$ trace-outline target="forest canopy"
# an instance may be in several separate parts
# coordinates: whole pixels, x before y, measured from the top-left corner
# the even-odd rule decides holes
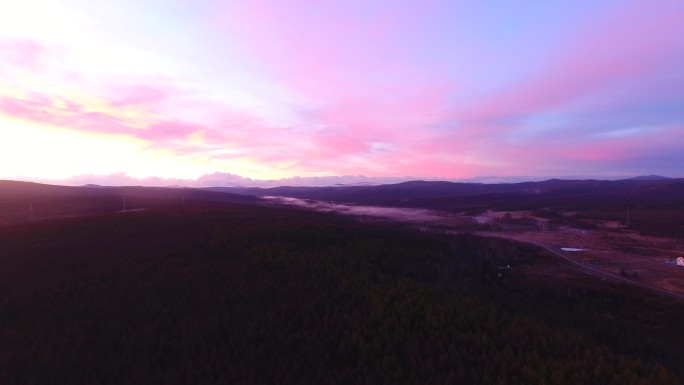
[[[0,326],[0,382],[8,384],[200,384],[416,384],[466,383],[479,384],[680,384],[673,366],[672,343],[658,334],[634,335],[656,315],[664,322],[681,315],[655,303],[639,312],[623,297],[640,294],[595,293],[589,289],[535,285],[511,272],[500,280],[494,269],[500,262],[517,265],[543,260],[542,252],[524,244],[465,235],[450,238],[434,234],[422,234],[388,225],[366,224],[342,217],[288,209],[235,205],[203,210],[163,210],[35,222],[0,228]],[[610,318],[597,309],[612,309]]]

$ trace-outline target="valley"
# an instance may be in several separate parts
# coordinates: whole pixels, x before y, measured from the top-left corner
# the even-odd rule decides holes
[[[420,208],[403,196],[395,207],[391,201],[321,199],[171,188],[113,187],[69,187],[0,182],[0,314],[0,384],[226,383],[237,384],[357,383],[368,384],[457,383],[500,384],[652,383],[682,384],[681,347],[684,343],[681,269],[670,262],[681,250],[681,238],[662,236],[679,230],[663,224],[678,217],[680,196],[658,201],[641,195],[632,206],[631,227],[620,221],[617,210],[602,212],[588,204],[597,198],[564,197],[556,207],[540,193],[546,204],[530,207],[517,195],[434,198]],[[651,228],[643,227],[643,212],[669,212],[671,216],[649,217]]]
[[[588,274],[596,275],[597,279],[610,279],[638,286],[684,300],[684,266],[676,266],[676,258],[684,255],[684,241],[640,234],[615,221],[597,221],[600,225],[590,230],[565,226],[550,226],[548,218],[534,216],[532,211],[500,212],[489,210],[474,216],[437,210],[397,207],[371,206],[335,203],[284,197],[264,197],[274,204],[290,205],[322,212],[330,212],[351,216],[362,221],[395,221],[409,225],[417,230],[450,234],[467,232],[487,237],[498,237],[535,245],[571,262]],[[571,252],[562,249],[579,249]]]

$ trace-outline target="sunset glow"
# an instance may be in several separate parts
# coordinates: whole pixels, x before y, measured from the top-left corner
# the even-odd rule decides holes
[[[206,174],[227,173],[255,179],[349,175],[376,177],[471,178],[480,176],[583,177],[624,177],[647,174],[684,177],[684,4],[681,0],[537,2],[443,1],[313,1],[309,0],[189,1],[22,0],[0,4],[0,179],[59,180],[84,175],[119,175],[137,178],[197,179]]]

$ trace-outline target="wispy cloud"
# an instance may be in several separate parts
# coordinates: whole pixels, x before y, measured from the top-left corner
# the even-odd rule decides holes
[[[541,5],[523,2],[514,7],[471,1],[426,1],[328,2],[255,0],[247,2],[210,1],[194,5],[173,0],[163,5],[145,2],[118,2],[96,7],[82,0],[56,4],[30,0],[28,5],[0,7],[0,75],[0,140],[19,145],[14,121],[30,125],[34,133],[59,127],[65,138],[99,137],[136,143],[130,156],[146,160],[145,173],[171,177],[181,169],[194,176],[222,171],[265,180],[291,176],[357,175],[461,178],[482,175],[627,175],[654,166],[650,173],[678,173],[672,162],[679,159],[674,149],[683,147],[684,59],[684,4],[675,0],[613,2],[607,1]],[[6,14],[28,19],[32,9],[51,11],[55,17],[21,24]],[[17,173],[3,170],[0,177]],[[75,144],[69,151],[85,150]],[[73,168],[72,175],[84,172]]]

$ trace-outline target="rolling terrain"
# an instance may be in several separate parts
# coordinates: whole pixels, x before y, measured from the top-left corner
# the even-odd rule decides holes
[[[178,207],[185,205],[200,205],[230,203],[256,203],[259,199],[255,197],[182,188],[144,187],[133,186],[123,187],[81,186],[77,187],[51,185],[27,182],[0,180],[0,225],[52,218],[75,216],[83,216],[133,210]]]
[[[335,214],[266,206],[258,198],[211,191],[164,188],[136,188],[66,187],[1,182],[0,203],[5,224],[0,231],[0,384],[188,384],[192,383],[261,384],[332,383],[387,384],[419,383],[538,384],[616,383],[625,384],[681,384],[684,377],[680,361],[684,335],[680,326],[684,315],[682,301],[612,280],[600,280],[542,247],[503,238],[448,231],[418,232],[392,221],[365,223]],[[35,209],[54,207],[32,221],[7,214],[32,202]],[[521,234],[516,215],[481,225]],[[641,184],[636,187],[647,196],[664,188]]]
[[[552,219],[560,225],[566,224],[595,228],[601,220],[625,221],[628,209],[631,229],[648,234],[684,239],[684,179],[672,179],[654,176],[648,176],[614,181],[596,180],[555,180],[506,184],[488,184],[414,181],[390,185],[370,186],[301,187],[251,188],[212,188],[207,190],[258,196],[283,196],[339,203],[396,207],[407,207],[424,208],[474,215],[490,210],[501,211],[532,211],[538,216]]]
[[[508,241],[466,235],[455,238],[419,234],[387,225],[365,224],[346,218],[297,210],[227,204],[209,209],[165,209],[41,221],[0,227],[0,277],[5,295],[0,300],[0,382],[10,384],[229,383],[233,384],[308,383],[435,383],[458,382],[487,384],[642,383],[677,384],[679,349],[683,340],[676,321],[683,316],[680,303],[608,282],[598,288],[577,270],[532,247]],[[529,265],[556,271],[554,279],[524,273]],[[501,263],[515,266],[503,279],[496,276]]]

